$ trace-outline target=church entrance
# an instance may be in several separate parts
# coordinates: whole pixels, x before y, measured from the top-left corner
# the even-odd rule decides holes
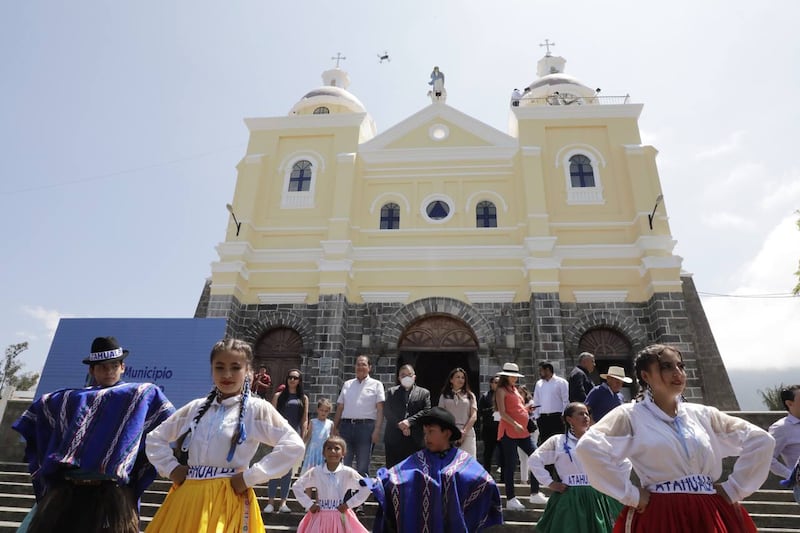
[[[410,324],[403,333],[398,344],[399,353],[396,369],[405,364],[411,364],[415,369],[417,375],[416,384],[431,391],[432,406],[437,405],[439,396],[450,372],[456,368],[462,368],[466,371],[470,388],[477,398],[480,394],[478,348],[478,343],[473,331],[466,323],[449,315],[434,314],[423,317]]]
[[[636,382],[633,366],[632,346],[628,339],[616,330],[601,327],[588,330],[582,337],[579,344],[580,352],[587,351],[595,355],[596,367],[592,377],[598,383],[602,382],[598,375],[607,373],[609,366],[620,366],[625,369],[625,374],[635,381],[631,384],[626,384],[621,391],[626,400],[630,400],[638,391],[638,386]]]
[[[300,369],[303,350],[302,337],[292,328],[278,327],[269,330],[256,342],[254,352],[254,370],[258,371],[259,367],[265,366],[272,381],[272,386],[268,393],[269,400],[279,385],[283,383],[290,369]]]

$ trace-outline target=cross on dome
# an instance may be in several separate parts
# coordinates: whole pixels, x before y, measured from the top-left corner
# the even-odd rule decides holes
[[[546,47],[546,57],[547,57],[551,56],[550,47],[555,45],[557,44],[553,42],[549,42],[549,39],[545,39],[545,43],[541,44],[538,45],[541,47]]]
[[[337,56],[333,57],[331,57],[331,60],[335,60],[336,62],[336,68],[340,68],[339,67],[340,60],[344,60],[348,59],[346,57],[341,55],[341,52],[337,52]]]

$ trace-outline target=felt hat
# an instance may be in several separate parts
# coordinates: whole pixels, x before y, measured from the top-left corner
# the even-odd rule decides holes
[[[116,338],[112,336],[107,337],[96,337],[92,343],[89,356],[83,359],[83,364],[93,364],[111,361],[122,361],[129,355],[129,351],[121,348]]]
[[[448,411],[443,408],[437,406],[432,408],[423,416],[418,419],[418,423],[423,426],[433,424],[439,425],[443,429],[449,429],[452,433],[450,439],[452,441],[460,440],[462,437],[462,431],[456,426],[454,416]]]
[[[498,376],[524,377],[524,375],[519,372],[519,368],[517,364],[508,362],[504,364],[501,371],[496,374]]]
[[[607,373],[600,374],[601,379],[608,379],[608,377],[612,377],[620,380],[626,383],[632,383],[632,378],[626,376],[624,368],[617,366],[610,366]]]

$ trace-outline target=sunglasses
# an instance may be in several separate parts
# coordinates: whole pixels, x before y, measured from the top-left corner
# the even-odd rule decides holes
[[[300,376],[290,375],[288,376],[288,380],[300,380]]]

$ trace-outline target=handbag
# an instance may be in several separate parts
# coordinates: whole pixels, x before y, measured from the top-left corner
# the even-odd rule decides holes
[[[527,430],[530,434],[531,433],[535,432],[537,429],[537,425],[534,419],[532,418],[528,418],[527,426]]]

